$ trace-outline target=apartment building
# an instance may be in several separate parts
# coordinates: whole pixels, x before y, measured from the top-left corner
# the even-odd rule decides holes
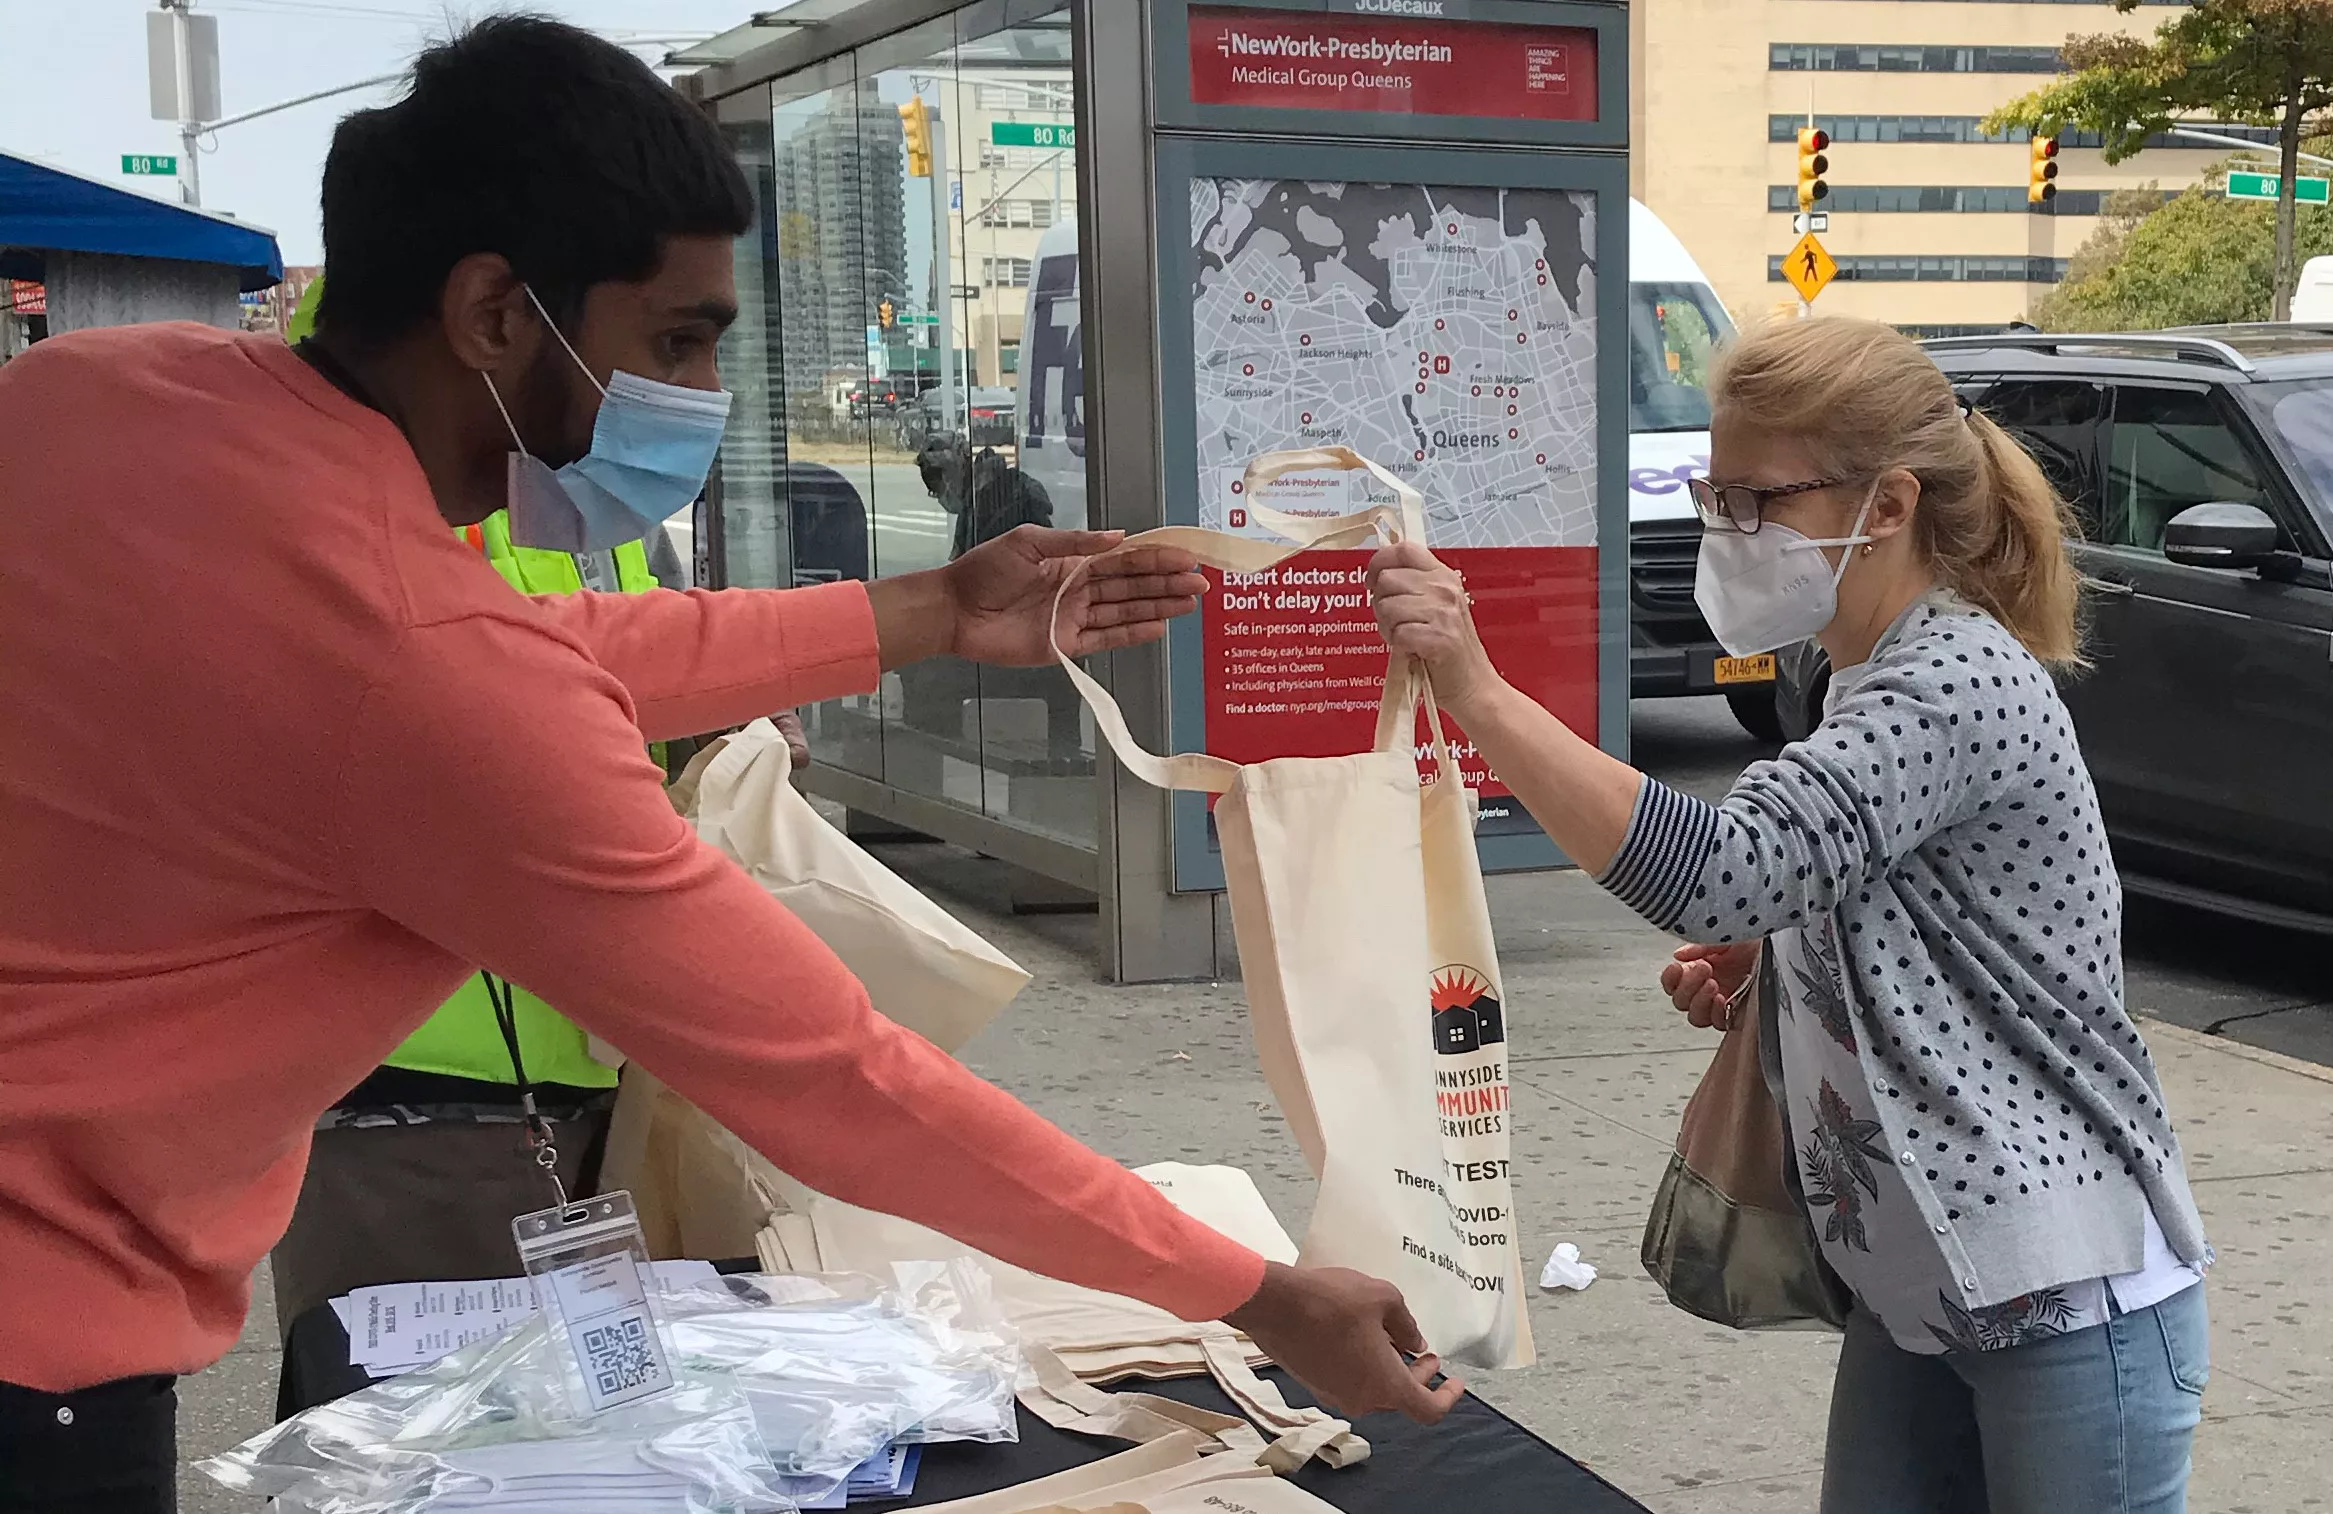
[[[868,328],[880,301],[929,300],[931,291],[914,287],[907,252],[906,192],[897,169],[904,129],[897,110],[868,79],[781,106],[769,153],[773,197],[782,210],[772,238],[788,289],[777,307],[788,372],[864,381],[869,361]]]
[[[1632,8],[1633,190],[1679,235],[1738,319],[1797,305],[1780,263],[1795,239],[1796,129],[1810,122],[1832,133],[1828,230],[1821,236],[1841,272],[1817,302],[1820,312],[1875,317],[1925,334],[1994,329],[2026,316],[2095,228],[2103,200],[2114,189],[2151,184],[2172,192],[2192,184],[2226,149],[2161,140],[2120,165],[2107,165],[2095,140],[2072,132],[2061,138],[2059,197],[2037,211],[2025,198],[2029,149],[2022,133],[1987,137],[1979,122],[1998,105],[2048,82],[2067,34],[2115,31],[2148,35],[2171,14],[2175,0],[2148,0],[2127,16],[2100,0],[1638,0]],[[2217,127],[2221,132],[2270,142],[2271,130]]]

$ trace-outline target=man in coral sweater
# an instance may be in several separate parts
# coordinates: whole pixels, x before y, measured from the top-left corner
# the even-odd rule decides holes
[[[180,324],[79,333],[42,343],[0,374],[0,878],[0,1463],[11,1509],[169,1509],[176,1376],[215,1361],[242,1326],[251,1270],[286,1226],[316,1119],[479,966],[529,986],[665,1078],[771,1158],[837,1198],[902,1214],[1037,1271],[1237,1325],[1340,1408],[1439,1417],[1453,1397],[1392,1288],[1352,1273],[1267,1266],[871,1008],[862,989],[813,935],[673,814],[642,742],[714,729],[783,707],[876,688],[881,670],[944,652],[1004,665],[1039,663],[1061,575],[1109,536],[1023,529],[932,572],[798,590],[519,597],[451,530],[502,508],[541,545],[580,548],[687,503],[720,434],[716,340],[736,309],[730,245],[752,223],[749,190],[712,124],[621,50],[550,22],[498,18],[422,55],[408,97],[342,123],[325,170],[322,217],[332,282],[317,339],[300,347]],[[1149,640],[1204,587],[1185,559],[1117,559],[1072,593],[1063,626],[1080,653]]]

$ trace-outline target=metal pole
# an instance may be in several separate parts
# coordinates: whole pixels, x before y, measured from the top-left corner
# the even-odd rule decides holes
[[[2239,149],[2255,153],[2266,153],[2269,145],[2182,127],[2170,127],[2165,134],[2188,138],[2214,145]],[[2298,157],[2300,161],[2333,168],[2333,158],[2299,152]]]
[[[930,179],[934,236],[935,300],[940,346],[940,389],[943,424],[953,427],[957,421],[955,328],[948,199],[948,157],[946,131],[941,111],[935,106],[929,110],[931,154]],[[969,443],[968,407],[963,421]]]
[[[1806,128],[1813,129],[1816,124],[1815,100],[1816,80],[1811,71],[1808,78],[1808,101],[1805,122]],[[1803,209],[1802,218],[1806,229],[1801,236],[1812,235],[1814,211],[1811,203]],[[1802,297],[1798,314],[1800,320],[1811,319],[1812,301]]]
[[[197,154],[198,126],[194,111],[190,0],[182,0],[172,8],[177,97],[180,108],[180,135],[182,150],[182,196],[186,204],[197,207],[201,204],[199,162]]]
[[[199,124],[199,129],[207,133],[256,119],[305,104],[364,89],[403,81],[410,75],[402,72],[385,74],[307,94],[247,112]]]
[[[202,202],[198,153],[200,130],[194,123],[181,123],[181,154],[184,170],[181,188],[185,203],[191,207],[199,208]]]

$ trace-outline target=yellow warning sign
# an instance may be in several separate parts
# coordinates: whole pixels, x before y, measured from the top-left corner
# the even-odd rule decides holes
[[[1784,258],[1783,276],[1796,290],[1802,299],[1811,303],[1835,276],[1838,270],[1835,262],[1814,234],[1806,233]]]

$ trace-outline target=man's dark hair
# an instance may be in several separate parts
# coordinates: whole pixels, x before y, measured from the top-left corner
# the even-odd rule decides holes
[[[330,335],[368,343],[397,337],[434,318],[447,276],[462,258],[482,252],[500,253],[564,325],[576,318],[588,287],[606,281],[638,282],[654,274],[670,236],[742,235],[754,214],[749,186],[714,123],[631,54],[583,30],[535,15],[492,16],[418,56],[407,96],[388,106],[351,115],[338,125],[322,178],[322,223],[328,281],[318,325]]]

